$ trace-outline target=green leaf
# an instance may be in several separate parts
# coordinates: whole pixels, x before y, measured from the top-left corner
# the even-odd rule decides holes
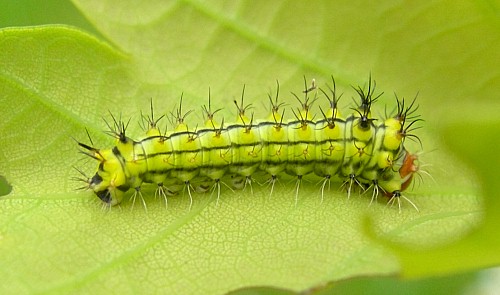
[[[37,1],[39,0],[17,0],[15,1],[4,1],[1,3],[0,16],[0,27],[27,26],[50,24],[66,24],[75,26],[97,35],[101,36],[97,30],[89,23],[71,1],[51,0]]]
[[[370,216],[374,230],[381,238],[420,249],[447,245],[449,249],[484,220],[490,234],[496,210],[483,212],[479,193],[484,163],[471,164],[452,146],[444,143],[440,132],[458,122],[475,121],[485,133],[497,114],[498,74],[498,11],[472,2],[441,1],[404,5],[388,1],[382,4],[321,1],[315,4],[298,1],[259,3],[234,2],[222,3],[145,1],[139,6],[131,1],[84,1],[75,3],[113,46],[76,29],[62,26],[13,28],[0,30],[0,106],[0,172],[12,186],[12,193],[0,200],[0,290],[4,292],[105,292],[220,293],[243,287],[265,285],[298,290],[357,275],[398,273],[432,274],[431,266],[442,262],[433,256],[419,255],[413,266],[404,262],[404,250],[392,252],[364,233],[365,216]],[[297,207],[294,201],[294,183],[282,182],[269,197],[269,187],[254,185],[253,192],[224,190],[217,207],[215,196],[195,194],[193,208],[189,211],[189,197],[181,195],[169,199],[168,208],[153,198],[153,189],[145,190],[148,212],[128,202],[105,213],[93,194],[74,190],[81,185],[69,179],[78,175],[73,165],[91,174],[96,164],[79,155],[72,137],[85,141],[87,127],[97,147],[113,147],[112,139],[102,133],[108,110],[131,119],[130,134],[138,138],[144,133],[135,122],[140,121],[140,109],[147,112],[151,96],[157,112],[170,113],[184,92],[184,109],[200,110],[210,86],[213,106],[226,106],[241,95],[242,84],[246,83],[246,101],[253,103],[259,118],[278,78],[282,100],[294,104],[290,91],[301,93],[304,74],[323,88],[332,73],[345,97],[341,103],[347,112],[351,94],[350,84],[363,85],[371,72],[380,90],[386,92],[379,104],[382,113],[384,104],[394,107],[393,91],[410,98],[418,92],[419,112],[426,121],[418,132],[425,148],[421,158],[432,178],[427,177],[406,195],[419,205],[420,214],[404,203],[403,212],[385,206],[383,200],[369,207],[369,195],[347,197],[334,184],[321,204],[320,187],[313,181],[302,184]],[[446,268],[446,272],[485,266],[484,260],[462,265],[460,256],[445,259],[442,265],[455,261],[458,266]],[[476,254],[497,244],[484,241],[467,253]],[[469,152],[482,142],[467,140],[461,146]],[[230,106],[221,113],[229,120],[235,116]],[[498,261],[498,253],[486,251],[491,261]],[[492,186],[485,200],[497,196]],[[469,139],[466,131],[451,136]],[[403,257],[402,270],[396,257]],[[202,123],[195,114],[189,119]],[[418,143],[410,147],[418,152]]]
[[[3,176],[0,176],[0,197],[4,195],[6,195],[10,193],[12,189],[12,188]]]
[[[433,294],[438,295],[443,294],[462,294],[466,292],[476,292],[472,294],[487,294],[487,286],[484,282],[488,280],[483,280],[483,285],[479,284],[475,284],[476,281],[481,282],[476,273],[467,273],[444,277],[435,277],[416,280],[404,280],[398,277],[391,276],[373,277],[356,277],[339,281],[323,286],[318,286],[312,289],[307,290],[307,294],[322,295],[348,294],[350,295],[365,294],[369,293],[375,295],[381,294],[386,295],[394,295],[405,294],[409,295],[418,294]],[[295,292],[269,287],[252,287],[237,290],[229,293],[231,295],[282,295],[301,294]]]

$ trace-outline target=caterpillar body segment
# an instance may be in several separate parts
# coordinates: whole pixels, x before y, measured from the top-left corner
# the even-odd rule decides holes
[[[234,101],[237,108],[235,124],[224,123],[224,117],[219,120],[215,117],[216,111],[211,111],[210,96],[208,107],[203,107],[206,119],[201,128],[188,126],[185,119],[190,112],[182,113],[181,104],[174,115],[174,130],[161,133],[157,125],[161,117],[155,120],[152,107],[150,117],[146,117],[147,124],[146,137],[141,140],[133,140],[125,135],[126,124],[112,117],[114,124],[107,124],[111,134],[116,140],[116,146],[110,149],[99,149],[79,142],[85,154],[98,161],[98,167],[94,176],[85,180],[87,185],[104,203],[112,206],[120,203],[128,190],[133,188],[141,199],[140,188],[144,182],[158,185],[155,195],[167,200],[167,195],[176,194],[183,186],[192,200],[193,182],[203,183],[196,190],[205,191],[211,188],[220,195],[221,185],[229,186],[222,181],[224,176],[233,175],[241,177],[242,181],[235,178],[234,183],[243,182],[243,186],[251,184],[253,175],[260,170],[270,174],[271,194],[276,180],[280,174],[287,173],[297,177],[295,202],[303,176],[312,173],[324,179],[321,188],[322,200],[326,185],[333,179],[343,181],[349,197],[356,186],[363,191],[371,190],[372,202],[382,193],[389,197],[389,203],[401,205],[400,200],[404,199],[418,210],[414,203],[401,194],[408,187],[419,168],[418,157],[404,148],[404,139],[409,136],[418,139],[412,132],[412,125],[420,120],[415,114],[415,100],[406,108],[404,100],[397,100],[397,114],[384,119],[372,118],[371,106],[381,95],[374,97],[375,85],[370,79],[367,92],[360,87],[355,88],[360,101],[349,116],[343,117],[337,108],[338,101],[334,83],[330,95],[320,89],[329,102],[328,108],[319,110],[322,116],[317,119],[312,114],[311,105],[318,100],[318,90],[312,100],[308,96],[317,86],[306,87],[304,99],[299,99],[300,107],[292,110],[293,118],[286,119],[283,103],[278,103],[278,93],[274,101],[270,96],[271,112],[265,120],[254,119],[254,114],[248,114],[251,105],[244,106],[243,97],[240,103]]]

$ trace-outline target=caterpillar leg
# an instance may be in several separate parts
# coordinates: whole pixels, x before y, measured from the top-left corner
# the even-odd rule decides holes
[[[330,190],[331,180],[331,175],[326,175],[323,180],[322,182],[321,189],[321,204],[323,203],[324,199],[324,192],[327,182],[328,184],[328,190]]]
[[[253,196],[253,188],[252,184],[253,180],[251,176],[246,176],[244,181],[244,185],[243,190],[245,190],[247,185],[250,187],[250,191],[252,196]]]
[[[369,205],[370,207],[372,204],[372,203],[377,201],[379,193],[380,193],[380,188],[377,180],[373,180],[371,185],[366,189],[366,191],[370,190],[371,187],[372,189],[372,196]]]
[[[347,187],[347,193],[348,199],[350,198],[352,189],[353,189],[353,185],[356,184],[362,189],[363,189],[362,184],[356,179],[356,175],[352,174],[350,174],[348,179],[341,185],[341,189],[343,187]]]
[[[216,203],[216,207],[218,207],[219,202],[221,193],[221,189],[222,185],[223,185],[233,192],[234,194],[234,190],[227,184],[220,179],[213,179],[214,182],[210,189],[211,192],[210,197],[210,199],[216,190],[217,190],[217,196]]]
[[[141,190],[140,192],[140,187],[136,187],[134,193],[132,197],[132,204],[131,209],[133,209],[136,201],[136,198],[139,197],[142,204],[146,212],[148,211],[147,208],[147,206],[144,198],[143,197]]]
[[[271,187],[271,188],[270,192],[269,197],[271,197],[273,193],[275,184],[277,180],[277,175],[271,175],[271,178],[266,181],[266,183],[268,183]]]
[[[413,206],[414,209],[418,212],[420,212],[418,208],[415,204],[415,203],[405,196],[399,191],[394,191],[392,194],[392,195],[387,203],[387,205],[391,205],[392,207],[397,201],[399,212],[400,214],[401,212],[401,198],[402,198]]]
[[[217,196],[216,203],[216,207],[218,207],[220,197],[221,187],[221,183],[220,179],[215,179],[213,184],[210,190],[211,190],[210,199],[212,196],[216,189],[217,191]]]
[[[191,192],[191,186],[190,181],[185,181],[184,191],[185,190],[187,190],[190,200],[189,211],[191,210],[193,202],[193,200]]]
[[[163,198],[165,202],[165,206],[167,210],[168,207],[168,203],[167,194],[169,194],[169,192],[167,188],[162,184],[164,183],[158,183],[154,195],[155,199],[158,198]]]
[[[217,188],[217,196],[216,203],[216,207],[218,207],[220,197],[220,193],[221,189],[220,179],[216,179],[212,187],[212,195],[213,193]]]
[[[101,210],[104,211],[110,212],[112,207],[112,206],[109,205],[109,204],[102,202],[101,203]]]
[[[295,200],[295,207],[297,207],[298,201],[299,189],[302,182],[302,178],[303,176],[301,175],[297,175],[296,187]]]

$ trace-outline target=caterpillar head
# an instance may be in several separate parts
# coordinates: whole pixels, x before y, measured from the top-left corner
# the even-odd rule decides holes
[[[406,154],[404,158],[403,163],[399,170],[399,172],[400,176],[403,181],[401,185],[401,191],[402,191],[406,190],[411,183],[413,179],[414,174],[418,172],[419,170],[418,155],[416,154],[412,154],[406,150]]]
[[[399,170],[391,169],[386,169],[378,183],[384,191],[387,196],[390,197],[399,194],[407,189],[412,182],[415,174],[419,171],[418,154],[413,154],[405,149],[402,151],[405,155],[399,159],[398,162]]]

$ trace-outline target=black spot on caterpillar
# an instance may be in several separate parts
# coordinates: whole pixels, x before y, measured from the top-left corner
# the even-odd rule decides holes
[[[413,125],[421,120],[415,113],[418,108],[414,98],[408,106],[405,100],[396,98],[396,112],[383,119],[372,118],[371,107],[382,94],[375,95],[375,82],[369,79],[367,88],[353,87],[359,99],[351,115],[343,117],[337,107],[341,95],[337,95],[335,81],[332,76],[332,86],[325,90],[317,87],[314,80],[309,87],[304,79],[303,99],[292,93],[301,106],[291,110],[293,118],[285,119],[285,109],[279,99],[279,84],[274,98],[268,95],[271,111],[267,119],[255,119],[253,113],[249,116],[248,112],[250,105],[244,105],[244,87],[240,102],[234,101],[237,111],[236,121],[230,124],[216,118],[218,110],[212,110],[209,94],[208,106],[203,106],[205,121],[203,127],[189,128],[185,118],[193,111],[182,112],[182,98],[178,109],[172,114],[174,129],[160,131],[159,122],[165,115],[155,117],[152,101],[150,115],[142,117],[147,136],[140,140],[133,140],[126,135],[128,124],[112,115],[112,123],[107,122],[108,134],[115,138],[116,146],[110,149],[95,148],[89,135],[90,145],[78,141],[81,151],[99,163],[95,176],[89,177],[79,170],[82,175],[78,180],[85,182],[84,189],[90,189],[108,206],[120,204],[125,193],[130,189],[134,189],[133,202],[139,197],[146,207],[140,189],[143,183],[152,183],[157,185],[155,196],[161,196],[167,204],[167,196],[175,194],[182,189],[186,189],[192,206],[192,191],[216,190],[218,203],[222,184],[230,188],[222,179],[231,174],[231,188],[241,188],[252,184],[252,175],[260,171],[268,174],[272,194],[276,180],[284,173],[296,176],[295,199],[297,204],[299,188],[305,175],[314,174],[322,178],[321,195],[323,201],[325,187],[333,177],[341,180],[349,198],[355,186],[364,191],[371,190],[371,203],[382,193],[389,197],[389,204],[397,203],[401,211],[401,199],[405,199],[418,211],[417,206],[402,194],[412,181],[415,173],[419,170],[418,157],[404,147],[405,138],[415,139],[421,144],[420,139],[411,132],[418,128]],[[311,106],[321,97],[325,97],[328,104],[326,109],[319,107],[321,115],[317,120],[311,115]],[[193,183],[200,180],[202,184],[194,188]]]

